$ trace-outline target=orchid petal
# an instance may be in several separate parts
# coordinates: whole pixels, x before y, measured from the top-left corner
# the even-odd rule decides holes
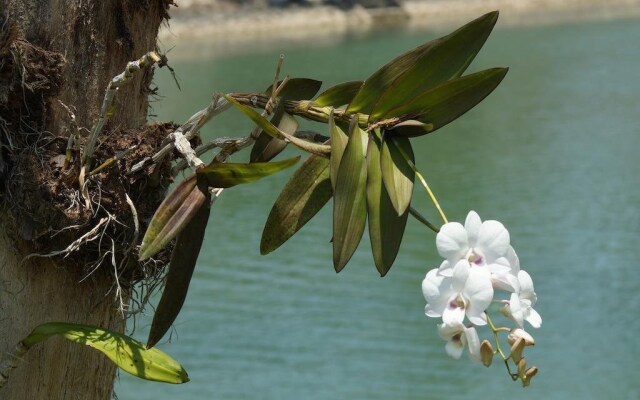
[[[463,351],[464,347],[462,343],[457,341],[448,341],[445,346],[446,351],[449,356],[455,359],[460,359]]]
[[[512,246],[509,246],[509,248],[506,253],[505,257],[512,269],[514,274],[517,274],[520,269],[520,264],[519,259],[515,251]]]
[[[503,290],[514,293],[519,291],[519,283],[517,277],[512,274],[508,273],[491,273],[491,279],[494,289]]]
[[[510,237],[508,232],[502,223],[492,220],[482,222],[482,225],[479,231],[476,246],[487,258],[486,262],[491,263],[500,257],[504,257],[508,252],[510,245]]]
[[[453,269],[451,285],[454,292],[459,293],[463,290],[468,279],[471,267],[467,260],[459,260],[455,265]]]
[[[427,304],[425,307],[425,315],[432,318],[441,317],[442,313],[442,310],[436,310],[431,304]]]
[[[519,297],[517,293],[512,293],[510,297],[509,305],[507,309],[507,315],[521,328],[523,327],[524,317],[523,313],[524,313]]]
[[[520,296],[521,298],[530,300],[532,306],[534,305],[537,299],[534,289],[532,280],[529,274],[525,270],[520,270],[517,275],[518,280],[520,285]]]
[[[439,297],[441,293],[440,289],[442,285],[443,280],[448,278],[438,274],[438,269],[431,269],[427,274],[424,279],[422,283],[422,288],[423,294],[428,303],[436,297]]]
[[[464,320],[465,312],[465,308],[461,307],[452,307],[448,304],[444,310],[442,314],[442,319],[445,325],[461,324]]]
[[[455,335],[463,332],[464,325],[462,323],[458,323],[448,324],[444,323],[437,325],[438,334],[442,339],[448,341],[452,339]]]
[[[512,268],[508,261],[505,257],[500,257],[493,263],[486,265],[486,269],[487,267],[489,269],[491,273],[503,274],[504,273],[510,273],[512,270]]]
[[[469,246],[473,248],[476,244],[479,232],[482,225],[482,222],[479,216],[476,212],[472,210],[468,214],[465,221],[464,227],[467,233]]]
[[[472,267],[463,292],[464,297],[470,301],[466,311],[467,316],[472,323],[476,325],[486,325],[486,319],[484,312],[489,306],[493,299],[494,292],[491,280],[491,274],[486,268],[480,267]]]
[[[453,270],[455,265],[451,263],[447,260],[444,260],[438,269],[438,274],[439,274],[446,277],[451,277],[453,274]]]
[[[540,327],[542,323],[542,319],[538,312],[531,308],[529,311],[529,314],[526,318],[526,320],[532,327],[536,328],[540,328]]]
[[[476,330],[474,327],[466,328],[465,326],[464,331],[464,337],[465,337],[471,358],[477,361],[480,361],[480,340]]]
[[[464,257],[469,248],[467,236],[467,232],[461,224],[456,222],[448,223],[442,226],[436,237],[436,246],[439,254],[443,257],[450,260],[456,261],[461,258]]]
[[[432,269],[427,274],[422,283],[422,289],[424,297],[428,304],[425,310],[425,315],[432,317],[440,317],[446,306],[451,293],[450,286],[450,282],[451,278],[447,278],[438,274],[436,269]]]

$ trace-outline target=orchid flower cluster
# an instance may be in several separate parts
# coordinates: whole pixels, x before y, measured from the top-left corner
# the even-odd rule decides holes
[[[489,367],[495,354],[500,354],[513,380],[521,379],[524,386],[528,386],[532,377],[538,372],[536,367],[528,368],[522,353],[525,347],[534,344],[534,338],[523,329],[525,321],[534,328],[540,328],[542,320],[540,316],[533,308],[537,299],[530,274],[520,268],[519,260],[510,242],[510,234],[501,222],[492,220],[482,221],[476,212],[470,210],[464,225],[454,222],[444,224],[436,237],[437,250],[444,260],[439,267],[429,271],[422,283],[422,290],[427,303],[424,313],[429,317],[442,317],[442,323],[438,325],[438,333],[446,341],[445,350],[452,357],[459,360],[466,346],[471,358]],[[514,328],[496,327],[489,315],[490,305],[499,303],[501,313],[516,323]],[[491,327],[496,351],[489,340],[480,341],[476,328],[485,325]],[[502,332],[506,333],[511,352],[507,355],[501,348],[498,334]],[[514,364],[518,372],[512,373],[510,363]],[[501,292],[505,293],[504,299],[495,298]]]

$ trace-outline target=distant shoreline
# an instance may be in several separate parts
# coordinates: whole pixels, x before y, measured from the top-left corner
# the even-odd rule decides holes
[[[295,7],[279,9],[273,8],[258,10],[245,9],[227,10],[218,10],[200,6],[189,7],[189,3],[172,9],[168,27],[161,28],[160,39],[167,48],[177,44],[181,46],[204,41],[235,47],[239,44],[250,42],[273,42],[279,39],[302,42],[349,33],[363,33],[380,26],[401,26],[408,29],[425,29],[440,30],[459,25],[488,11],[497,10],[501,12],[500,22],[502,26],[546,24],[580,20],[593,20],[640,17],[640,0],[424,0],[406,0],[399,7],[376,9],[355,8],[346,11],[327,6]]]

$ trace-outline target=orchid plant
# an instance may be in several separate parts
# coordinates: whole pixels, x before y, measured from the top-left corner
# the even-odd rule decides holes
[[[344,269],[357,249],[367,227],[373,255],[373,263],[381,277],[388,273],[398,254],[409,214],[437,233],[436,245],[443,260],[439,267],[428,272],[422,284],[427,316],[443,318],[437,332],[446,340],[446,353],[458,359],[467,347],[471,357],[489,365],[496,353],[502,357],[513,380],[520,379],[526,387],[537,371],[535,367],[527,368],[522,353],[525,346],[533,344],[533,338],[522,329],[525,321],[537,328],[542,319],[533,308],[536,298],[531,277],[521,269],[506,228],[497,221],[482,221],[475,212],[470,212],[464,224],[448,221],[424,177],[417,168],[411,140],[437,131],[476,106],[498,86],[508,72],[508,68],[494,68],[463,75],[489,36],[498,18],[498,11],[481,16],[448,35],[426,43],[393,59],[366,79],[340,83],[319,93],[322,82],[308,78],[279,78],[282,57],[278,64],[272,85],[262,92],[215,94],[211,104],[193,116],[172,134],[170,140],[185,159],[171,169],[176,175],[188,166],[196,169],[166,197],[150,222],[139,249],[139,261],[148,260],[174,242],[163,293],[155,312],[146,348],[153,348],[167,333],[182,308],[203,241],[212,203],[225,191],[261,179],[295,165],[300,157],[272,162],[289,143],[308,155],[281,191],[266,221],[259,250],[265,255],[278,249],[333,199],[333,267],[337,273]],[[208,120],[232,106],[239,110],[257,124],[248,136],[215,141],[192,150],[189,141]],[[440,229],[411,206],[415,178],[424,186],[444,222]],[[490,313],[495,303],[502,305],[502,312],[514,321],[515,329],[494,326]],[[299,118],[328,124],[328,135],[300,129]],[[228,162],[233,154],[250,145],[249,163]],[[164,158],[164,150],[132,167],[132,172]],[[489,325],[495,342],[480,341],[477,328]],[[212,148],[221,148],[208,165],[197,157]],[[504,331],[511,347],[509,354],[504,353],[498,338]],[[495,298],[500,292],[511,293],[508,298]],[[518,372],[512,373],[510,363],[515,363]]]
[[[374,265],[381,276],[386,276],[397,257],[409,214],[436,233],[435,242],[443,261],[427,273],[422,283],[426,316],[442,319],[436,330],[445,342],[446,353],[459,359],[466,348],[471,358],[489,366],[497,353],[502,358],[512,379],[528,387],[538,368],[528,366],[522,352],[535,341],[524,329],[525,322],[539,329],[542,319],[534,309],[537,298],[531,277],[521,266],[506,228],[496,220],[482,221],[474,210],[468,213],[465,223],[449,222],[426,180],[416,166],[411,141],[442,128],[477,105],[501,83],[509,68],[494,68],[463,75],[488,38],[498,18],[498,11],[483,15],[446,36],[430,41],[395,58],[364,80],[344,82],[318,93],[323,82],[307,78],[279,78],[281,58],[272,85],[262,92],[215,94],[212,103],[170,134],[161,150],[133,165],[128,173],[138,173],[151,164],[159,165],[174,149],[184,157],[170,169],[174,177],[190,165],[196,171],[178,184],[157,209],[139,246],[139,261],[148,260],[173,243],[163,295],[156,308],[147,343],[92,326],[61,323],[43,324],[17,346],[15,354],[21,355],[38,342],[55,335],[96,348],[108,356],[124,370],[144,379],[175,383],[188,382],[186,371],[175,360],[153,348],[167,333],[183,306],[205,234],[212,204],[224,191],[262,179],[295,165],[301,156],[273,162],[289,143],[308,155],[281,191],[265,223],[259,250],[263,256],[278,249],[333,199],[333,266],[336,272],[342,271],[351,259],[368,227]],[[153,51],[129,65],[109,84],[102,112],[82,157],[87,161],[79,178],[82,184],[85,168],[90,176],[112,165],[118,158],[109,159],[91,172],[93,145],[110,115],[117,88],[130,80],[133,73],[148,65],[165,61]],[[206,122],[233,105],[257,124],[247,137],[221,138],[193,149],[190,142]],[[426,191],[444,223],[440,228],[426,219],[411,204],[416,177]],[[328,135],[301,130],[297,117],[328,124]],[[0,361],[0,387],[19,358],[12,356]],[[249,163],[228,162],[231,156],[250,145]],[[491,314],[500,312],[514,323],[512,327],[497,327]],[[208,165],[197,157],[214,148],[220,149]],[[480,341],[479,330],[488,325],[493,339]],[[509,351],[503,350],[500,335],[505,333]]]

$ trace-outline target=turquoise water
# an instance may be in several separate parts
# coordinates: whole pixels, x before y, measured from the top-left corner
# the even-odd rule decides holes
[[[466,360],[450,360],[436,332],[436,321],[423,316],[424,300],[419,286],[426,272],[439,264],[433,233],[411,219],[396,264],[383,280],[375,271],[366,237],[345,271],[336,275],[332,268],[330,208],[326,209],[288,243],[269,256],[260,256],[258,249],[263,222],[289,173],[227,191],[214,206],[206,238],[187,300],[171,340],[158,346],[184,363],[192,382],[177,386],[145,382],[122,374],[115,388],[120,399],[464,399],[475,398],[560,399],[640,399],[640,384],[637,378],[640,289],[640,266],[637,249],[640,238],[640,167],[637,154],[640,147],[640,47],[640,24],[634,20],[522,28],[497,28],[470,71],[501,65],[512,67],[504,82],[484,103],[441,131],[414,141],[417,163],[436,192],[450,220],[463,220],[470,208],[486,219],[498,219],[507,226],[522,263],[534,280],[539,299],[536,308],[544,318],[542,328],[534,332],[537,344],[526,357],[541,370],[527,390],[510,381],[499,362],[488,369]],[[207,104],[213,91],[256,91],[269,84],[278,52],[286,53],[285,74],[323,79],[326,85],[364,77],[397,54],[438,35],[431,32],[396,31],[355,38],[346,37],[329,46],[291,45],[256,48],[244,55],[173,59],[173,66],[181,78],[182,92],[178,91],[165,71],[157,76],[160,94],[167,97],[153,106],[158,118],[182,121]],[[207,137],[245,135],[251,124],[232,111],[203,129]],[[416,188],[414,204],[434,221],[438,221],[424,193]],[[145,339],[150,316],[138,319],[135,336]],[[243,161],[248,155],[240,154],[234,160]]]

